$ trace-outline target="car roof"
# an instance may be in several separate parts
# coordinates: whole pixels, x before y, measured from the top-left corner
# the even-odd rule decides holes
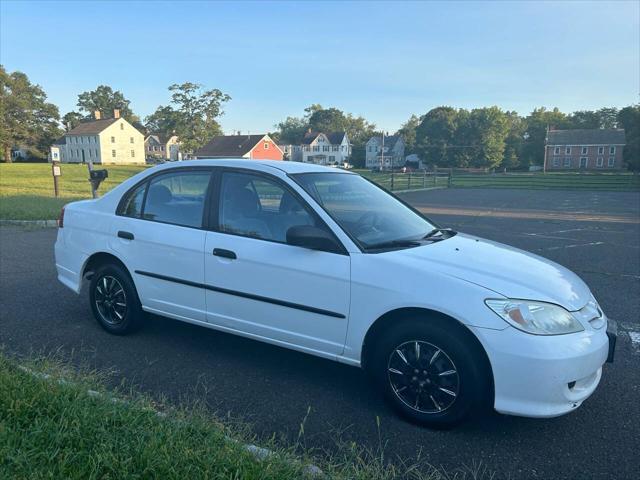
[[[341,172],[347,174],[352,173],[341,169],[300,162],[268,160],[234,159],[206,159],[188,160],[177,162],[169,162],[162,164],[161,168],[165,168],[183,166],[183,167],[198,166],[214,166],[244,168],[262,171],[267,171],[271,168],[277,169],[288,174],[305,173],[318,173]]]

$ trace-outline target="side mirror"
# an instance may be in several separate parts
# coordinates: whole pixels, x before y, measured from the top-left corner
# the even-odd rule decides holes
[[[323,229],[314,226],[304,225],[290,227],[287,231],[286,238],[287,244],[298,246],[310,249],[338,253],[342,251],[342,249],[334,237]]]

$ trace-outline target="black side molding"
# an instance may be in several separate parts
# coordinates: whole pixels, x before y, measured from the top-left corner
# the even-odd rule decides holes
[[[118,231],[117,235],[120,239],[121,238],[129,240],[134,240],[134,236],[132,233],[125,231]]]
[[[143,271],[135,270],[135,273],[141,275],[166,281],[176,283],[226,294],[277,305],[285,307],[336,318],[346,319],[346,316],[340,313],[330,311],[314,307],[304,305],[252,294],[199,283],[154,273]]]

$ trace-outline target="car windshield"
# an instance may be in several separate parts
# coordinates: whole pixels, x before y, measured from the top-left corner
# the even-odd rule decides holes
[[[390,248],[399,248],[417,246],[422,239],[434,229],[434,225],[379,187],[358,175],[338,172],[334,173],[308,173],[291,175],[328,213],[363,249]]]

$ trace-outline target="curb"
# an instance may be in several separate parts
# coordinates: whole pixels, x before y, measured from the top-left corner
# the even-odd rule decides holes
[[[0,219],[0,226],[28,226],[51,227],[57,227],[57,220],[10,220]]]

